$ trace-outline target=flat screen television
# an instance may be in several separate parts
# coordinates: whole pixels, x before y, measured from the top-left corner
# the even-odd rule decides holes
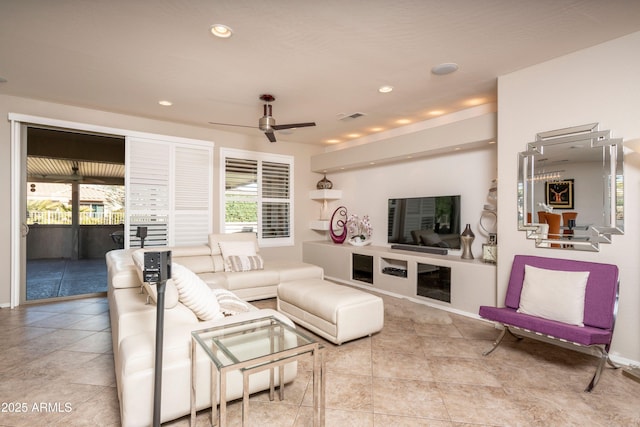
[[[408,198],[392,198],[388,200],[388,243],[426,246],[455,249],[460,249],[461,195],[445,196],[418,197]]]

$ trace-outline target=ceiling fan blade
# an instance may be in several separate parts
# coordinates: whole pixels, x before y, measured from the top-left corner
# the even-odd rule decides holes
[[[287,124],[277,125],[272,125],[271,127],[275,130],[280,130],[296,128],[316,126],[315,122],[308,122],[304,123]]]
[[[240,125],[236,124],[222,123],[213,122],[209,122],[209,124],[216,125],[232,126],[236,127],[255,128],[259,128],[256,126]]]
[[[270,131],[266,132],[265,133],[265,134],[271,143],[276,142],[276,138],[274,133]]]

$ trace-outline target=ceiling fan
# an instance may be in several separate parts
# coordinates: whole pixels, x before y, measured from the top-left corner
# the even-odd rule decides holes
[[[64,183],[75,182],[87,184],[88,183],[97,184],[101,184],[104,182],[99,179],[92,177],[86,177],[79,174],[79,167],[77,162],[73,162],[72,170],[72,174],[68,175],[41,175],[40,178],[47,182],[58,183]]]
[[[311,122],[287,124],[277,125],[275,120],[272,115],[272,109],[271,102],[275,101],[275,96],[268,94],[263,94],[258,98],[265,102],[263,108],[264,114],[259,120],[257,128],[264,132],[270,142],[276,142],[274,131],[288,129],[315,126],[315,122]],[[235,125],[236,124],[208,122],[211,124],[242,127],[255,128],[255,126]]]

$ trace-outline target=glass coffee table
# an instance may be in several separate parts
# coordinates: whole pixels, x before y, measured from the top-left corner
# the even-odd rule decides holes
[[[226,412],[227,374],[231,371],[239,371],[243,378],[242,426],[248,422],[249,400],[249,376],[269,369],[269,399],[274,400],[275,382],[275,371],[278,371],[279,399],[284,400],[284,365],[305,357],[313,357],[313,390],[314,426],[324,426],[324,362],[320,343],[273,316],[264,317],[200,330],[192,332],[191,365],[191,425],[195,427],[196,407],[196,354],[198,346],[202,348],[213,365],[211,371],[211,419],[214,426],[218,420],[220,427],[226,426]],[[220,408],[217,413],[218,395]]]

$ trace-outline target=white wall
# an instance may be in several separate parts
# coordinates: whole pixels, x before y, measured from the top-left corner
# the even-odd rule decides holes
[[[107,127],[210,141],[214,142],[214,203],[219,200],[218,170],[219,160],[219,148],[226,147],[285,154],[294,156],[295,238],[295,245],[290,247],[274,248],[266,248],[260,252],[266,258],[280,258],[301,259],[303,241],[317,239],[316,235],[308,227],[308,219],[316,214],[315,205],[308,199],[308,191],[314,188],[319,176],[310,172],[310,157],[321,151],[319,147],[282,141],[272,144],[257,130],[256,136],[252,136],[220,131],[205,127],[190,126],[145,118],[112,113],[10,96],[0,95],[0,140],[0,201],[0,251],[0,306],[9,304],[10,296],[10,188],[11,166],[10,124],[7,119],[9,112]],[[218,230],[219,219],[214,217],[214,231]],[[214,215],[220,211],[214,204]]]
[[[612,355],[620,360],[640,361],[640,242],[639,233],[640,217],[638,184],[640,180],[640,154],[626,154],[624,166],[625,190],[625,235],[613,237],[613,244],[601,246],[600,252],[592,253],[555,249],[539,249],[518,230],[516,208],[517,153],[526,149],[526,143],[535,140],[535,133],[596,122],[600,122],[600,128],[612,130],[612,137],[622,137],[626,141],[640,137],[640,32],[500,77],[498,85],[498,157],[499,173],[498,208],[500,213],[498,229],[499,243],[498,288],[498,300],[503,302],[512,258],[516,254],[566,258],[617,264],[620,269],[620,305],[612,347]]]
[[[337,189],[343,190],[343,199],[331,203],[329,211],[333,212],[337,206],[343,205],[347,207],[348,211],[359,216],[369,215],[373,228],[372,244],[387,246],[387,207],[389,198],[449,195],[461,195],[462,215],[461,228],[469,222],[476,236],[472,251],[476,258],[481,258],[481,246],[488,239],[480,233],[479,221],[483,206],[487,203],[487,196],[491,181],[496,175],[496,151],[495,144],[486,144],[485,148],[459,151],[452,154],[422,158],[394,164],[383,165],[326,175]],[[393,147],[394,138],[390,138],[387,143]],[[319,235],[318,240],[322,239],[324,235]]]

